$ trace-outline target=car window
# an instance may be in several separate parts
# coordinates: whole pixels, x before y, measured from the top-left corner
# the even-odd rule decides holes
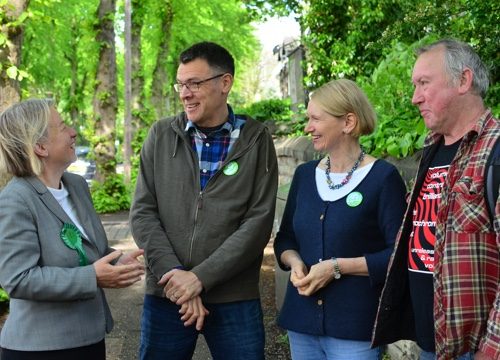
[[[78,146],[76,149],[76,154],[78,159],[81,160],[90,160],[89,157],[89,153],[90,149],[88,147],[84,146]]]

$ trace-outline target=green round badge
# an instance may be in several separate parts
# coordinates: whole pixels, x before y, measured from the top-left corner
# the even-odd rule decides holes
[[[354,191],[356,192],[351,192],[347,197],[346,202],[348,206],[353,207],[360,205],[363,200],[363,196],[360,192]]]
[[[234,175],[238,172],[239,166],[237,162],[235,161],[231,161],[224,167],[223,172],[224,174],[229,176]]]

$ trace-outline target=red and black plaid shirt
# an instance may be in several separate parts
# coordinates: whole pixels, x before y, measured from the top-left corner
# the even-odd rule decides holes
[[[474,127],[465,135],[454,159],[450,166],[437,215],[434,268],[434,308],[436,351],[438,359],[454,359],[460,354],[478,349],[495,359],[500,359],[500,225],[498,215],[500,211],[500,203],[497,201],[494,227],[490,222],[484,195],[484,179],[485,167],[488,155],[500,133],[500,123],[488,110],[481,117]],[[429,146],[437,142],[441,135],[430,134],[424,146]]]

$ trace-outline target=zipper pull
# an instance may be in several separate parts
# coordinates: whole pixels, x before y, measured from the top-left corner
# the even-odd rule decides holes
[[[198,209],[202,209],[203,205],[203,193],[204,192],[200,191],[198,201]]]

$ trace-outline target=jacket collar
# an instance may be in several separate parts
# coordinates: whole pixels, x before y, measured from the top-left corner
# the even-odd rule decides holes
[[[222,125],[221,129],[228,131],[230,133],[232,132],[235,125],[235,115],[231,107],[232,106],[227,105],[228,111],[228,120]],[[196,129],[197,127],[191,120],[187,119],[187,122],[184,131],[188,132],[192,129]]]
[[[69,193],[69,195],[75,207],[76,213],[79,221],[90,239],[96,239],[96,236],[88,208],[84,204],[85,195],[81,193],[83,193],[81,185],[77,184],[73,181],[70,181],[70,176],[76,176],[65,172],[63,175],[62,180]]]
[[[28,182],[38,194],[41,200],[48,209],[58,218],[64,223],[72,223],[70,218],[62,208],[57,201],[52,195],[46,186],[37,176],[33,176],[25,178],[26,182]]]
[[[228,157],[231,158],[236,155],[237,156],[243,152],[255,143],[261,134],[267,130],[266,126],[260,122],[252,119],[248,116],[240,115],[235,115],[245,118],[245,124],[242,130],[243,137],[241,133],[234,145],[233,149]],[[170,119],[170,124],[175,134],[175,138],[172,150],[172,157],[176,157],[177,149],[180,139],[186,142],[186,144],[190,144],[189,136],[185,131],[188,120],[185,113],[183,112],[178,115]]]
[[[28,182],[37,193],[44,204],[62,223],[69,223],[74,224],[70,218],[57,201],[42,181],[35,176],[25,178],[26,182]],[[83,238],[91,243],[91,239],[95,239],[95,233],[89,217],[88,212],[83,205],[83,201],[73,201],[78,218],[86,232],[89,239]],[[75,187],[74,183],[68,179],[69,175],[64,172],[62,179],[68,191],[69,195],[72,199],[81,198],[79,194],[81,191]]]

